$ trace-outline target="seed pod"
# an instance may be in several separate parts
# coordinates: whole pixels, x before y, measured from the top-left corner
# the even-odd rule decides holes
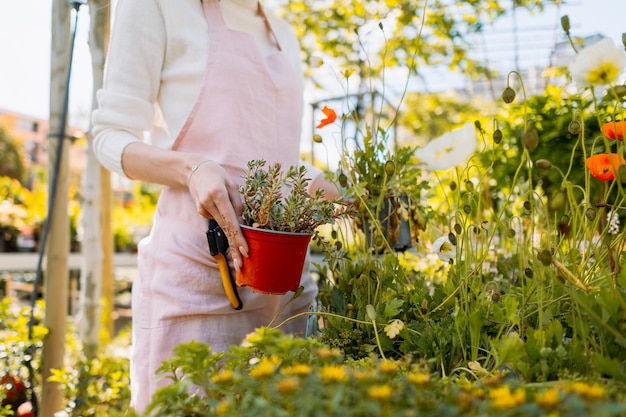
[[[539,140],[537,131],[533,128],[529,128],[523,133],[521,141],[524,148],[530,151],[534,150],[537,146]]]
[[[568,128],[568,132],[574,135],[576,135],[580,133],[582,127],[580,122],[577,120],[573,120],[569,123]]]
[[[338,178],[339,184],[343,187],[347,187],[348,181],[348,179],[346,175],[342,172],[339,176]]]
[[[322,143],[323,139],[322,139],[321,135],[317,134],[314,134],[313,137],[313,141],[316,143]]]
[[[449,185],[451,191],[455,191],[457,187],[457,183],[455,181],[451,181]]]
[[[475,127],[479,130],[482,131],[482,126],[480,121],[479,120],[475,120],[474,123]]]
[[[338,235],[337,230],[333,229],[331,232],[331,235],[332,239],[337,239]]]
[[[469,180],[466,180],[465,183],[467,191],[472,192],[476,189],[475,188],[473,182]]]
[[[515,100],[515,91],[510,87],[506,87],[502,93],[502,99],[506,104],[510,104],[514,102],[512,101]]]
[[[547,266],[551,265],[552,261],[552,255],[550,251],[546,249],[544,249],[539,253],[538,258],[543,265]]]
[[[524,269],[524,273],[526,277],[531,278],[533,277],[533,271],[532,269],[527,267],[527,268]]]
[[[387,160],[385,163],[384,168],[385,172],[388,177],[390,177],[394,175],[396,170],[396,166],[395,161],[391,160]]]
[[[526,200],[527,201],[524,201],[523,205],[524,209],[529,210],[531,209],[531,206],[530,201]]]
[[[551,162],[549,160],[543,159],[539,159],[535,162],[535,166],[540,169],[545,170],[550,169],[552,166]]]
[[[448,238],[453,246],[456,246],[457,244],[457,238],[455,234],[451,232],[451,233],[448,234]]]
[[[454,226],[454,230],[457,235],[463,234],[462,233],[463,229],[461,225],[457,223]]]
[[[493,134],[493,139],[494,143],[499,144],[501,143],[503,136],[502,132],[500,129],[496,129]]]
[[[561,26],[563,29],[565,33],[569,33],[570,29],[570,23],[568,15],[563,15],[561,18],[560,23],[561,21]]]
[[[513,228],[509,228],[507,231],[507,236],[510,238],[514,238],[516,235],[516,233],[514,229]]]
[[[585,215],[589,221],[591,221],[595,220],[597,212],[596,211],[594,208],[588,208],[585,213]]]
[[[465,204],[463,207],[463,212],[464,210],[465,214],[470,214],[471,212],[471,206],[469,204]]]

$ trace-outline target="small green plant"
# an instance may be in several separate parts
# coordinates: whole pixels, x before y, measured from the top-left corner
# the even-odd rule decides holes
[[[306,168],[302,166],[298,167],[289,167],[287,171],[283,171],[280,163],[274,163],[265,168],[267,162],[263,160],[253,160],[248,163],[248,170],[244,183],[240,189],[244,200],[243,221],[244,225],[258,228],[279,231],[305,233],[313,233],[318,226],[333,222],[338,219],[350,216],[352,209],[341,199],[326,199],[323,190],[319,189],[312,194],[308,193],[308,185],[310,180],[306,176]]]

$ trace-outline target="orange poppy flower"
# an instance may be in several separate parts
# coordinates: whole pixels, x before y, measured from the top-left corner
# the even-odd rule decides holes
[[[322,119],[318,125],[317,124],[316,128],[321,128],[328,125],[333,123],[337,118],[336,112],[332,109],[326,106],[325,105],[321,111],[325,114],[326,118]]]
[[[609,181],[614,179],[617,174],[619,165],[625,164],[626,160],[621,155],[615,154],[597,154],[586,159],[586,166],[593,177],[603,181]]]
[[[602,125],[602,130],[605,135],[610,139],[617,139],[622,140],[626,135],[626,121],[615,121],[611,122],[607,122]]]

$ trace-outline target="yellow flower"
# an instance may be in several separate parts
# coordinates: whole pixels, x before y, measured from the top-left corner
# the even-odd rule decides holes
[[[547,408],[553,408],[557,406],[559,402],[560,393],[559,389],[555,388],[551,388],[536,395],[535,398],[536,403],[542,407]]]
[[[342,366],[334,365],[330,365],[328,366],[324,366],[320,371],[322,381],[327,382],[342,382],[347,380],[347,376],[345,370]]]
[[[576,393],[582,397],[589,400],[599,400],[604,398],[606,394],[606,390],[602,387],[596,384],[589,384],[582,382],[575,382],[570,386],[570,390]]]
[[[389,360],[383,360],[380,364],[380,371],[385,374],[391,374],[397,371],[398,369],[398,365],[396,362]]]
[[[278,382],[277,387],[278,392],[282,393],[283,394],[287,394],[291,393],[295,391],[299,388],[299,383],[298,379],[294,378],[287,378]]]
[[[249,373],[251,377],[258,379],[268,378],[273,375],[280,361],[277,357],[263,357],[257,366],[251,369]]]
[[[420,373],[411,373],[407,374],[407,380],[411,383],[415,385],[421,386],[430,383],[431,379],[431,375],[427,373],[423,373],[419,372]]]
[[[215,410],[215,414],[219,416],[222,415],[229,415],[230,413],[230,405],[228,401],[229,400],[221,400],[216,406]]]
[[[569,68],[572,78],[576,81],[579,86],[606,85],[616,81],[626,64],[626,53],[623,48],[617,47],[611,39],[605,38],[581,50],[579,54],[575,57]]]
[[[346,79],[350,77],[355,71],[355,69],[353,68],[348,68],[342,71],[341,70],[341,75],[345,77]]]
[[[504,386],[497,388],[493,389],[490,393],[490,397],[495,408],[503,410],[506,409],[513,408],[522,404],[525,402],[525,391],[522,389],[518,389],[511,393],[509,386]]]
[[[386,385],[381,385],[370,387],[367,392],[368,397],[380,401],[384,401],[388,400],[391,396],[392,390],[391,386],[384,384]]]
[[[317,356],[322,359],[328,358],[335,359],[340,357],[342,352],[338,351],[340,350],[323,347],[316,350]]]
[[[305,376],[310,374],[311,372],[311,367],[305,364],[297,364],[290,366],[282,370],[283,375],[292,375]]]
[[[234,373],[230,370],[222,370],[216,375],[212,378],[213,383],[218,384],[231,382],[233,379]]]

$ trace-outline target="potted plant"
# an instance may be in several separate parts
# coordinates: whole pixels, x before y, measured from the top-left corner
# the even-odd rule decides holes
[[[289,291],[297,291],[300,285],[300,280],[309,243],[319,225],[330,223],[353,214],[353,209],[341,199],[327,199],[320,188],[310,195],[308,191],[309,180],[306,176],[306,168],[292,166],[284,170],[280,163],[266,164],[266,160],[253,160],[248,163],[248,170],[240,190],[244,201],[242,231],[248,242],[250,256],[244,259],[241,271],[237,272],[236,283],[240,286],[249,286],[257,292],[276,294],[283,294]]]
[[[416,146],[397,146],[395,128],[397,109],[384,101],[375,90],[364,94],[346,97],[348,112],[341,117],[341,149],[337,175],[338,182],[353,199],[358,210],[355,220],[355,227],[363,232],[365,247],[380,252],[387,250],[403,251],[411,247],[418,239],[418,232],[424,230],[428,219],[431,215],[429,208],[420,204],[423,199],[422,193],[429,188],[428,182],[422,178],[422,172],[414,155]],[[337,120],[336,113],[325,105],[325,113],[331,114],[330,120]],[[318,127],[319,129],[331,123],[324,121]],[[351,104],[353,98],[357,104]],[[380,111],[380,106],[384,107],[384,111]]]

